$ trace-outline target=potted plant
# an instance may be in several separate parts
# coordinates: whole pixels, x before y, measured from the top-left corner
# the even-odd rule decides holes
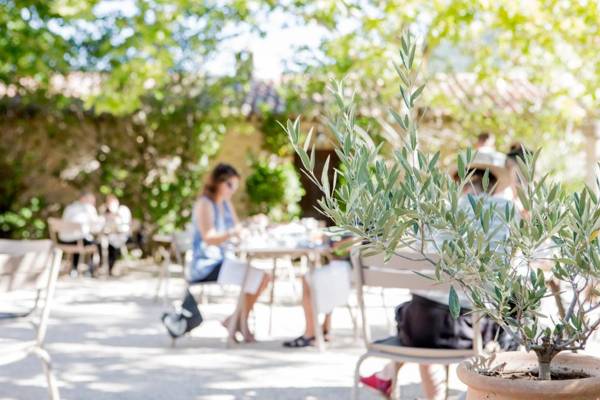
[[[331,91],[335,99],[336,112],[327,122],[335,138],[334,147],[342,165],[333,182],[328,182],[327,162],[321,177],[314,174],[314,149],[310,151],[310,131],[303,145],[299,120],[288,121],[285,129],[309,177],[324,193],[318,207],[341,228],[364,240],[365,246],[390,256],[400,248],[410,248],[426,257],[425,244],[434,245],[440,256],[439,261],[430,260],[439,280],[451,280],[449,303],[451,313],[458,317],[460,310],[456,287],[461,289],[472,303],[472,310],[494,320],[519,344],[522,351],[502,353],[487,359],[471,360],[459,365],[459,377],[469,387],[468,399],[556,398],[581,399],[600,398],[600,359],[573,353],[584,348],[591,335],[600,324],[598,294],[593,287],[600,275],[600,203],[594,191],[587,187],[578,192],[569,193],[548,175],[539,177],[536,169],[539,151],[520,160],[517,171],[523,183],[516,191],[524,210],[522,218],[514,205],[509,204],[501,209],[484,205],[483,197],[468,195],[468,207],[461,206],[460,196],[472,173],[469,168],[475,153],[468,149],[456,158],[457,180],[440,167],[440,153],[430,154],[420,148],[415,103],[425,86],[417,86],[416,47],[412,36],[406,33],[401,40],[400,63],[395,65],[400,85],[400,110],[390,110],[390,115],[403,132],[401,147],[391,150],[382,143],[377,144],[357,123],[358,108],[354,94],[347,95],[342,83],[335,84]],[[564,313],[544,314],[541,303],[552,294],[545,284],[550,278],[559,283],[562,291],[554,294],[566,300]],[[429,239],[431,231],[442,231],[445,238],[442,245]],[[499,227],[511,234],[498,239]],[[489,185],[489,170],[482,179],[485,186]]]

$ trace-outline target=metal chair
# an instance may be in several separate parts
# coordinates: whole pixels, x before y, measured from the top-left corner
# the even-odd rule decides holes
[[[0,365],[9,364],[20,360],[31,354],[38,356],[42,361],[48,386],[50,400],[59,400],[59,393],[56,381],[53,374],[50,356],[44,347],[44,341],[56,283],[62,256],[62,251],[54,246],[50,240],[26,241],[0,240],[0,293],[11,292],[17,290],[27,289],[32,287],[38,291],[33,308],[25,312],[5,313],[0,314],[0,322],[20,320],[26,318],[33,323],[35,330],[35,339],[18,341],[14,340],[0,341]],[[41,314],[37,315],[39,300],[42,300]]]
[[[412,252],[406,252],[398,253],[385,263],[383,254],[371,256],[362,256],[359,249],[355,248],[352,252],[351,258],[357,281],[358,300],[362,318],[363,337],[365,341],[366,351],[358,360],[356,365],[353,392],[353,400],[358,399],[358,387],[360,375],[360,366],[365,359],[371,357],[385,358],[397,362],[425,364],[440,364],[446,366],[446,379],[448,380],[449,365],[457,363],[479,354],[481,350],[481,340],[478,316],[473,315],[473,328],[474,336],[472,349],[463,350],[451,349],[434,349],[403,346],[397,336],[392,336],[379,340],[371,341],[371,332],[367,316],[364,299],[364,287],[397,288],[416,290],[449,290],[449,285],[439,284],[433,279],[434,273],[433,266],[419,254]],[[438,255],[428,255],[430,259],[437,259]],[[396,386],[396,376],[392,382],[394,390]]]
[[[98,245],[94,244],[90,244],[86,245],[83,240],[77,240],[75,244],[69,244],[61,243],[59,239],[59,234],[62,232],[78,232],[82,231],[82,225],[79,223],[56,218],[48,218],[48,225],[50,238],[56,247],[62,250],[62,252],[71,256],[71,258],[74,254],[78,254],[82,257],[81,261],[86,256],[92,257],[97,254],[99,255]]]
[[[159,276],[155,298],[158,299],[162,290],[163,294],[163,302],[168,303],[168,292],[169,282],[172,277],[171,271],[172,259],[173,255],[176,263],[181,269],[181,273],[179,277],[185,278],[185,271],[187,263],[187,254],[192,250],[193,242],[193,237],[191,229],[174,231],[169,238],[169,245],[159,247],[159,252],[162,259],[159,272]]]

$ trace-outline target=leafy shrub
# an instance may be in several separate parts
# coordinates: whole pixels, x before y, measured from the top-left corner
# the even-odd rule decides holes
[[[46,237],[46,227],[44,211],[44,200],[37,197],[35,197],[22,207],[4,212],[0,214],[0,237],[4,238],[21,239],[38,239]]]
[[[246,180],[246,189],[251,207],[251,213],[262,213],[267,215],[272,219],[276,221],[289,221],[299,216],[300,212],[299,202],[304,192],[301,186],[298,174],[292,163],[288,161],[276,163],[275,161],[261,160],[256,159],[252,161],[251,169],[252,171]]]

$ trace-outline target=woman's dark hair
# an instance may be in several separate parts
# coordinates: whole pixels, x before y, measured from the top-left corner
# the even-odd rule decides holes
[[[522,159],[520,160],[525,161],[526,156],[531,156],[533,153],[522,144],[522,143],[512,143],[507,154],[507,157],[512,160],[516,162],[517,159]]]
[[[240,178],[239,174],[235,168],[229,164],[219,163],[212,171],[208,181],[205,185],[203,189],[203,195],[213,199],[216,194],[219,184],[225,182],[233,177]]]
[[[488,182],[487,191],[484,187],[483,181],[485,174],[485,170],[477,168],[468,172],[473,172],[473,174],[469,182],[469,183],[474,189],[478,194],[486,192],[489,194],[494,190],[497,182],[497,177],[490,171],[488,175]]]

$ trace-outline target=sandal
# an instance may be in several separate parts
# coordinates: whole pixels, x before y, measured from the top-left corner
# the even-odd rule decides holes
[[[376,391],[385,398],[389,399],[391,396],[393,387],[392,386],[392,380],[385,380],[378,377],[376,373],[372,375],[367,377],[360,377],[360,381],[364,386]]]
[[[315,337],[311,337],[299,336],[298,338],[292,339],[294,340],[284,342],[283,345],[284,347],[293,348],[299,348],[308,347],[313,345],[315,340]]]

